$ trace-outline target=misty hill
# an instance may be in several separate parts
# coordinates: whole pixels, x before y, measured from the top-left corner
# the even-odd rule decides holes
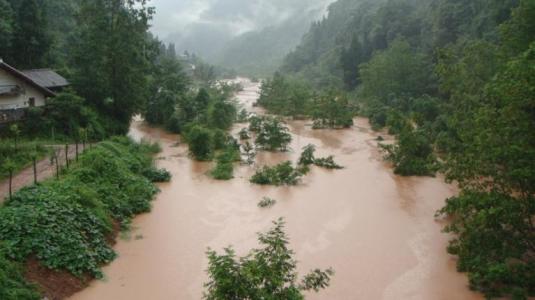
[[[302,0],[290,1],[248,1],[234,0],[229,2],[218,1],[208,4],[199,14],[198,20],[191,22],[167,36],[163,41],[175,44],[178,53],[186,51],[197,54],[209,63],[221,65],[228,68],[233,68],[243,74],[250,75],[269,75],[278,68],[287,54],[298,45],[302,37],[312,22],[322,18],[326,11],[327,6],[334,0],[318,0],[308,1]]]

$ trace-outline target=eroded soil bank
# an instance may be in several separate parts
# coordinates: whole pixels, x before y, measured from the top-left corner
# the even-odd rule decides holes
[[[250,184],[248,180],[254,169],[248,166],[238,166],[235,171],[236,179],[229,181],[215,181],[206,176],[212,164],[195,162],[189,159],[186,145],[176,145],[178,137],[136,122],[132,126],[131,136],[160,141],[163,147],[158,165],[172,172],[173,182],[159,185],[162,191],[153,204],[153,211],[134,220],[131,238],[120,240],[115,247],[120,257],[104,269],[106,280],[93,282],[90,287],[71,297],[75,300],[112,299],[155,299],[168,300],[201,298],[206,275],[207,260],[205,254],[208,247],[219,250],[233,244],[241,255],[256,244],[256,233],[270,227],[272,221],[283,216],[287,223],[287,230],[301,270],[305,272],[313,268],[333,267],[336,273],[329,288],[321,293],[309,295],[309,299],[483,299],[469,290],[466,276],[456,272],[454,259],[445,252],[448,236],[442,233],[442,221],[433,219],[435,211],[442,206],[446,198],[456,193],[455,187],[445,184],[442,178],[404,178],[393,175],[392,171],[382,160],[377,148],[376,134],[371,131],[365,119],[356,119],[356,127],[346,130],[312,130],[309,122],[297,121],[289,123],[293,136],[292,153],[261,153],[257,158],[257,165],[272,164],[286,160],[297,161],[301,148],[309,144],[316,144],[318,156],[335,155],[335,160],[346,168],[338,171],[328,171],[314,167],[301,185],[294,187],[263,187]],[[258,85],[245,81],[246,89],[237,96],[252,111],[252,104],[257,97]],[[266,195],[279,201],[272,209],[259,209],[257,204]],[[246,125],[237,125],[235,131]]]

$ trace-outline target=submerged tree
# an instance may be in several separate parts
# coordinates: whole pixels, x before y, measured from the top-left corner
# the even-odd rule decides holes
[[[207,271],[210,279],[205,285],[206,291],[203,297],[208,300],[247,299],[276,299],[299,300],[304,299],[303,291],[318,291],[329,286],[330,280],[334,273],[332,269],[322,270],[318,269],[314,270],[299,281],[298,275],[296,271],[297,263],[293,257],[294,252],[288,248],[289,241],[284,231],[284,221],[280,219],[274,223],[274,227],[266,233],[260,233],[258,238],[261,245],[260,249],[254,249],[245,257],[237,258],[234,250],[230,247],[225,249],[223,254],[219,254],[212,250],[208,251],[209,266]]]

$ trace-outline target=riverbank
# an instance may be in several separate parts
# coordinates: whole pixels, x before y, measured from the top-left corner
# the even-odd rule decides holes
[[[283,153],[260,152],[257,158],[257,166],[269,165],[288,160],[296,161],[302,148],[308,144],[316,144],[318,156],[335,155],[336,161],[346,168],[337,172],[314,168],[297,187],[264,187],[250,184],[249,179],[255,168],[240,166],[235,168],[235,179],[221,182],[211,179],[208,174],[213,163],[191,161],[186,144],[176,144],[180,137],[146,126],[138,121],[133,124],[130,134],[138,139],[142,137],[161,142],[162,149],[157,165],[167,169],[174,175],[172,182],[159,185],[161,192],[156,199],[152,213],[134,218],[132,235],[140,238],[119,241],[114,249],[120,254],[118,259],[103,269],[107,280],[92,282],[89,288],[70,298],[75,300],[94,299],[200,299],[207,279],[205,250],[209,247],[218,250],[233,244],[240,255],[256,245],[256,233],[270,227],[272,221],[282,216],[286,219],[291,248],[295,250],[301,271],[305,272],[314,267],[324,268],[333,267],[336,273],[329,288],[319,294],[309,295],[307,299],[482,299],[480,295],[469,291],[467,276],[456,272],[455,261],[445,250],[449,237],[441,232],[443,223],[433,217],[437,209],[442,207],[445,199],[457,193],[457,188],[444,183],[442,178],[413,177],[405,178],[393,175],[392,170],[383,161],[377,145],[377,134],[372,131],[366,120],[358,118],[353,128],[345,130],[313,130],[308,121],[291,121],[289,125],[293,139],[291,152]],[[245,89],[238,94],[238,99],[249,111],[259,111],[252,106],[258,96],[258,84],[244,82]],[[265,196],[278,200],[272,209],[259,209],[256,204]],[[235,125],[233,132],[237,133],[244,125]]]
[[[0,271],[0,299],[19,299],[18,295],[23,292],[29,295],[36,291],[49,299],[63,299],[84,288],[92,278],[102,278],[101,266],[115,260],[116,254],[112,248],[119,231],[128,229],[131,220],[135,215],[150,211],[152,198],[159,191],[152,182],[161,179],[164,172],[154,169],[152,157],[159,149],[159,145],[144,143],[135,143],[124,137],[116,137],[100,143],[80,156],[79,161],[62,170],[58,179],[53,178],[36,185],[26,187],[15,193],[12,198],[0,207],[0,261],[10,261],[19,271],[18,279],[24,276],[27,281],[35,285],[36,289],[27,286],[19,288],[26,283],[21,279],[17,282],[4,277]],[[23,299],[39,299],[35,296],[24,296]]]

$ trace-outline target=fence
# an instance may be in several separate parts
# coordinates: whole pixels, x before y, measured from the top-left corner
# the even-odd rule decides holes
[[[13,193],[26,186],[32,185],[35,182],[39,182],[51,177],[59,175],[62,169],[68,167],[71,163],[76,161],[79,155],[92,146],[91,144],[81,145],[83,144],[73,144],[69,145],[47,145],[46,147],[54,149],[53,154],[40,160],[12,176],[11,188]],[[10,184],[9,178],[0,182],[0,204],[9,196]]]

